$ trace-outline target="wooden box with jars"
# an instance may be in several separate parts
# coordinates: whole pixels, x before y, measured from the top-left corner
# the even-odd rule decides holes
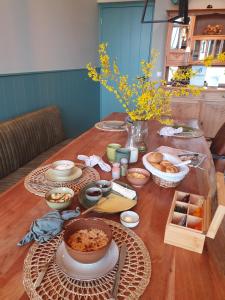
[[[219,191],[217,197],[212,204],[211,197],[204,198],[203,196],[176,191],[175,192],[166,226],[164,240],[165,243],[179,247],[199,253],[202,253],[206,237],[214,239],[218,229],[225,215],[224,182],[222,176],[219,183],[224,189]]]

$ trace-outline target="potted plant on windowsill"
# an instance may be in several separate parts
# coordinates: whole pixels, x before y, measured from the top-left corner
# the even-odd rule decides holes
[[[166,80],[157,79],[159,80],[152,79],[153,70],[158,56],[156,51],[152,51],[151,58],[149,62],[143,60],[140,62],[141,66],[141,74],[132,81],[129,81],[128,76],[121,74],[118,64],[114,59],[112,62],[107,52],[107,44],[104,43],[99,45],[99,54],[100,72],[97,72],[96,68],[89,63],[87,66],[89,77],[102,85],[110,92],[114,94],[116,99],[120,102],[129,117],[129,121],[128,132],[132,135],[128,137],[129,143],[137,143],[140,151],[145,151],[146,149],[145,141],[148,134],[147,120],[156,120],[163,124],[171,124],[171,114],[170,101],[172,96],[179,96],[192,94],[195,95],[199,95],[201,89],[190,85],[183,86],[177,79],[178,84],[172,89],[165,88],[166,86]],[[189,77],[191,76],[190,72],[180,74],[177,71],[176,78],[178,79],[185,80],[185,76]]]

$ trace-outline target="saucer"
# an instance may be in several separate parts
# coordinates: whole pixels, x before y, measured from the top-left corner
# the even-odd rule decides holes
[[[112,270],[115,266],[118,260],[119,256],[119,250],[117,245],[113,239],[111,244],[106,254],[103,258],[96,262],[91,264],[84,264],[77,261],[72,258],[68,253],[63,242],[60,244],[56,252],[56,263],[63,272],[70,277],[77,280],[85,281],[89,281],[97,279],[105,275]]]
[[[61,182],[72,181],[78,178],[82,175],[82,170],[80,168],[76,167],[74,167],[71,175],[67,176],[57,176],[52,168],[48,169],[45,173],[45,176],[48,180],[53,181]]]

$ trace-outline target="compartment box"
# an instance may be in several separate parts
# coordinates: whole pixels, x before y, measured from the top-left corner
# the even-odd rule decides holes
[[[225,214],[225,202],[219,204],[215,211],[215,214],[211,222],[211,208],[210,210],[211,203],[211,199],[204,199],[204,197],[199,195],[184,193],[185,192],[175,191],[173,200],[169,214],[166,226],[164,240],[165,243],[179,247],[199,253],[202,253],[206,236],[212,238],[214,238],[221,222]]]

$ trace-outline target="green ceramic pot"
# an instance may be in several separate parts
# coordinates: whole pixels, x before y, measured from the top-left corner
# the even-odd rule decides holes
[[[108,160],[111,162],[115,162],[116,156],[116,150],[122,147],[120,144],[112,143],[110,144],[108,144],[106,151]]]
[[[126,158],[129,163],[130,155],[130,149],[128,148],[120,148],[116,150],[116,162],[119,162],[119,164],[122,158]]]

